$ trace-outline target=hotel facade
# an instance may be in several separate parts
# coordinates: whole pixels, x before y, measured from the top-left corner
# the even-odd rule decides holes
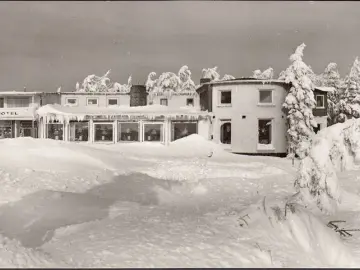
[[[286,116],[282,106],[290,86],[283,81],[277,80],[258,80],[249,78],[212,82],[203,78],[195,93],[177,94],[169,96],[149,96],[144,85],[133,85],[129,93],[105,92],[69,92],[49,93],[27,92],[0,92],[0,138],[32,137],[77,142],[100,143],[123,143],[140,142],[168,144],[172,141],[194,134],[198,134],[204,138],[216,142],[229,152],[244,154],[271,155],[287,155],[287,125]],[[318,123],[317,131],[327,126],[327,93],[333,89],[327,88],[316,88],[314,94],[318,105],[314,110],[315,119]]]

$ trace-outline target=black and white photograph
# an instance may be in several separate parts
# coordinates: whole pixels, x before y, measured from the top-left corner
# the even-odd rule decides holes
[[[354,1],[0,1],[0,267],[9,268],[308,268],[353,268],[360,265],[360,3]]]

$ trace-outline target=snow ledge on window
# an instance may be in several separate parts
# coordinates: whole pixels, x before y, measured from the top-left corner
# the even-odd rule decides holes
[[[275,150],[275,147],[271,144],[258,144],[257,146],[257,150]]]
[[[276,105],[272,103],[259,103],[256,105],[260,106],[267,107],[275,107]]]

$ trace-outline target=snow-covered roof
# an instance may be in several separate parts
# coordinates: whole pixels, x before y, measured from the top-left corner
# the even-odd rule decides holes
[[[335,91],[335,88],[333,87],[315,87],[315,89],[320,91],[327,92],[331,92]]]
[[[42,94],[42,92],[28,92],[20,91],[22,92],[18,91],[2,91],[4,92],[0,92],[0,95],[6,96],[11,95],[17,96],[16,95],[22,96],[26,95],[24,96],[33,95]]]
[[[88,119],[100,117],[110,119],[117,119],[118,117],[133,118],[141,117],[147,119],[154,119],[157,117],[163,117],[169,119],[192,119],[196,120],[200,118],[205,118],[211,115],[207,112],[201,111],[193,107],[187,107],[173,108],[161,105],[152,105],[132,107],[128,106],[106,107],[63,106],[56,104],[49,104],[39,108],[36,112],[37,117],[43,117],[50,121],[57,120],[61,122],[67,122],[71,120],[80,121]]]

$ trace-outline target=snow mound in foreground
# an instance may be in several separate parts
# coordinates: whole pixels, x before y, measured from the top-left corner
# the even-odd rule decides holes
[[[326,226],[321,220],[306,209],[297,204],[288,205],[285,213],[285,207],[273,202],[267,203],[265,199],[257,204],[252,206],[237,216],[243,217],[237,221],[242,222],[242,228],[249,234],[258,233],[262,234],[259,238],[259,242],[262,247],[267,247],[272,253],[275,261],[284,256],[283,252],[287,253],[287,258],[296,258],[296,261],[285,262],[281,259],[277,263],[283,264],[282,267],[355,267],[360,264],[351,252],[345,245],[340,238],[339,234]],[[308,255],[299,257],[303,253]]]
[[[37,168],[41,169],[46,168],[66,168],[69,164],[73,164],[75,166],[83,166],[99,168],[105,168],[109,167],[99,158],[98,159],[96,150],[89,151],[89,148],[84,145],[79,145],[75,143],[71,143],[46,139],[20,138],[15,139],[5,139],[0,141],[1,152],[0,153],[1,164],[11,165],[16,167]]]
[[[3,268],[47,268],[60,267],[64,267],[67,265],[63,264],[55,263],[48,254],[32,249],[23,247],[18,240],[11,240],[7,238],[0,235],[0,267]]]
[[[200,155],[204,154],[207,155],[216,154],[224,152],[220,145],[208,140],[197,134],[193,134],[186,137],[177,140],[170,143],[169,148],[180,155],[183,154],[187,153],[191,153],[195,155]]]

